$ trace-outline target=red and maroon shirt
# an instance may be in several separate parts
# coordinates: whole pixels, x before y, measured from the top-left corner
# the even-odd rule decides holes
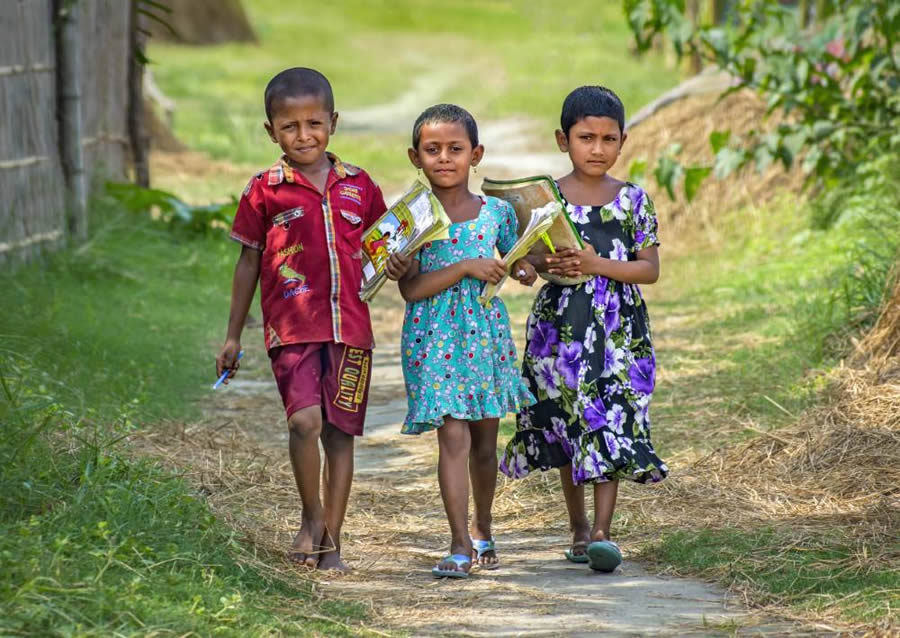
[[[324,194],[282,158],[274,166],[251,179],[242,195],[232,227],[231,237],[242,244],[261,251],[260,287],[266,349],[294,343],[329,342],[345,343],[356,348],[370,349],[374,346],[368,307],[359,297],[361,278],[361,234],[387,210],[381,190],[365,171],[340,160],[329,152],[333,166],[328,176]]]

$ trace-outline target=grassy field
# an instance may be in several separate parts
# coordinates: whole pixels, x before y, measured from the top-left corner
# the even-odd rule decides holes
[[[244,3],[261,42],[257,45],[231,44],[212,47],[185,47],[151,42],[149,53],[160,88],[178,102],[175,132],[188,145],[218,159],[245,166],[247,172],[270,166],[278,152],[263,132],[262,94],[267,81],[277,72],[289,66],[309,66],[323,71],[333,84],[337,110],[345,112],[346,124],[333,139],[333,150],[343,158],[366,167],[376,179],[391,188],[401,186],[414,175],[405,154],[414,117],[425,107],[441,101],[456,102],[471,110],[480,123],[511,116],[535,118],[549,135],[557,125],[562,100],[569,90],[583,84],[605,84],[617,90],[631,113],[677,81],[677,74],[655,59],[638,59],[629,52],[630,42],[619,3],[581,0],[555,5],[522,0],[430,3],[426,0],[379,1],[347,0],[331,3],[306,3],[288,12],[277,0],[253,0]],[[395,101],[415,86],[420,94],[385,125],[350,128],[354,111]],[[247,178],[220,179],[223,194],[238,193]]]
[[[168,419],[188,419],[200,409],[198,401],[213,379],[212,355],[226,319],[233,247],[220,236],[213,239],[180,239],[142,215],[117,212],[109,202],[95,202],[95,234],[90,243],[47,260],[42,266],[3,272],[0,280],[10,312],[0,314],[0,550],[0,634],[5,636],[78,637],[172,635],[268,636],[289,635],[360,635],[342,624],[365,616],[360,607],[319,602],[302,580],[290,585],[276,576],[215,517],[193,487],[149,461],[135,460],[122,445],[130,433]]]

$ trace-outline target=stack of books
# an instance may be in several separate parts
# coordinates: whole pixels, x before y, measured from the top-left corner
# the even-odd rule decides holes
[[[516,211],[520,240],[528,233],[529,249],[525,254],[546,254],[568,248],[583,249],[584,243],[566,211],[564,201],[555,182],[550,176],[543,175],[511,180],[494,180],[486,178],[482,186],[483,193],[500,198],[510,203]],[[541,242],[529,231],[535,211],[542,210],[549,206],[559,209],[546,233],[548,240]],[[541,277],[553,283],[564,285],[574,285],[588,280],[591,276],[572,278],[540,272]],[[508,254],[506,260],[510,267],[522,254],[511,261]]]

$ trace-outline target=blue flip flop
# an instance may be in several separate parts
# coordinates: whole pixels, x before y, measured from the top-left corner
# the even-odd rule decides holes
[[[490,540],[472,539],[473,550],[476,554],[475,558],[477,562],[487,551],[494,551],[496,556],[495,538],[494,540],[493,536]],[[499,560],[498,562],[486,564],[474,563],[473,566],[477,566],[479,569],[494,570],[499,567]]]
[[[606,540],[593,542],[587,546],[587,550],[588,560],[590,568],[596,571],[605,572],[612,572],[622,563],[622,555],[620,549],[616,543]]]
[[[469,577],[469,572],[461,569],[453,570],[440,569],[437,565],[432,570],[432,574],[438,578],[446,577],[451,578],[464,579]],[[470,557],[462,554],[452,554],[444,558],[441,562],[453,562],[457,567],[461,568],[465,565],[469,565],[470,570],[473,562]]]

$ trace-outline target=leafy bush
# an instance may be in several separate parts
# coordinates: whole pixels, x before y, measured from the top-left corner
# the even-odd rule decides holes
[[[900,65],[897,58],[896,38],[900,30],[900,3],[859,0],[825,0],[817,4],[824,11],[818,24],[807,28],[805,16],[775,0],[738,0],[722,24],[696,23],[687,16],[684,0],[624,0],[625,12],[640,51],[645,51],[661,34],[667,34],[678,56],[694,54],[732,75],[735,84],[727,91],[756,90],[767,100],[769,114],[777,112],[784,116],[773,131],[751,130],[741,139],[730,131],[715,131],[709,139],[715,155],[713,171],[719,178],[749,164],[762,171],[776,160],[789,167],[802,156],[802,167],[818,185],[833,186],[836,179],[853,176],[860,164],[878,154],[900,150]],[[672,157],[664,157],[655,175],[672,196],[674,184],[687,172],[674,167]],[[694,170],[688,198],[706,175]]]

